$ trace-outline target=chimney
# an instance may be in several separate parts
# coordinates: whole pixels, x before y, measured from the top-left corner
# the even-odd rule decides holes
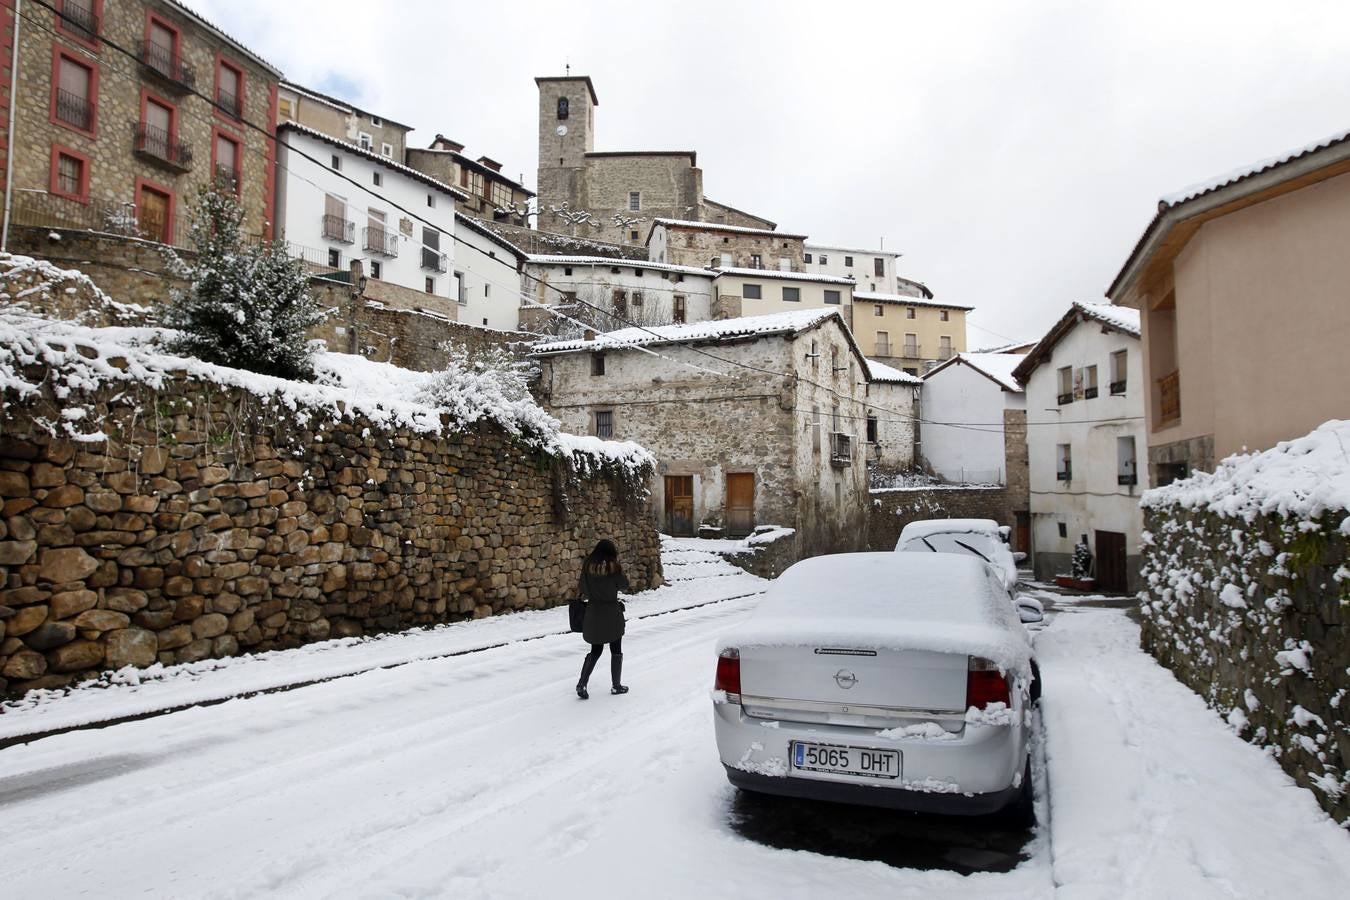
[[[476,161],[495,172],[500,172],[502,164],[491,159],[485,156],[482,156]]]
[[[596,338],[596,333],[593,329],[587,328],[584,332],[583,339],[586,341],[594,341]]]
[[[449,151],[459,153],[464,149],[464,145],[453,140],[449,139],[438,133],[432,145],[431,149],[436,150]]]

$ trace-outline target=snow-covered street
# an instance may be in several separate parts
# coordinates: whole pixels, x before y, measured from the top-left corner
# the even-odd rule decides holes
[[[1204,704],[1138,649],[1137,628],[1120,609],[1063,602],[1036,640],[1045,684],[1038,830],[1011,845],[1025,857],[1012,870],[959,874],[980,866],[978,852],[932,857],[922,869],[846,857],[859,837],[842,834],[834,853],[785,851],[792,837],[775,833],[773,805],[739,800],[722,773],[713,742],[709,696],[715,637],[751,610],[764,583],[703,552],[666,545],[667,586],[630,601],[625,674],[633,693],[618,698],[598,689],[586,703],[571,693],[584,648],[559,609],[169,670],[141,681],[10,707],[0,718],[0,742],[38,731],[50,736],[0,749],[0,837],[8,859],[5,894],[14,897],[245,896],[676,897],[962,896],[967,897],[1332,897],[1350,866],[1350,839],[1264,754],[1237,739]],[[846,807],[815,807],[839,831],[852,820]],[[974,846],[984,825],[957,823],[955,843]],[[153,712],[248,692],[252,696],[157,715]],[[951,824],[913,818],[919,831],[940,833]],[[1006,839],[987,867],[1005,869]],[[54,733],[105,718],[118,724]],[[877,827],[870,813],[857,815],[858,828]],[[797,803],[783,817],[812,815]]]

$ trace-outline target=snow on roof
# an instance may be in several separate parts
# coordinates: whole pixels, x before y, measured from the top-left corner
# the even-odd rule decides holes
[[[534,354],[550,354],[583,351],[609,350],[658,344],[711,341],[784,333],[800,333],[839,313],[834,309],[805,309],[765,315],[674,325],[629,328],[596,334],[593,340],[576,339],[536,344],[533,349]]]
[[[288,120],[277,127],[278,134],[286,130],[295,131],[375,162],[466,202],[470,199],[467,194],[424,173],[409,167],[390,158],[337,138],[316,129]]]
[[[747,621],[720,637],[717,649],[799,645],[885,650],[920,650],[978,656],[993,660],[1004,672],[1029,673],[1030,647],[1028,635],[1015,616],[1012,605],[987,566],[976,558],[956,555],[882,552],[837,554],[811,558],[794,564],[773,582]]]
[[[864,358],[871,381],[916,384],[922,384],[921,378],[870,358]]]
[[[1350,459],[1350,420],[1329,420],[1305,436],[1280,443],[1270,450],[1233,455],[1220,462],[1214,473],[1201,473],[1143,493],[1141,504],[1147,508],[1179,507],[1205,510],[1227,518],[1239,518],[1249,523],[1259,515],[1276,514],[1303,519],[1316,519],[1327,513],[1343,518],[1339,525],[1342,534],[1350,535]]]
[[[1023,388],[1013,376],[1013,372],[1025,357],[1025,354],[993,353],[968,353],[962,352],[926,373],[923,378],[928,379],[951,366],[963,363],[975,369],[993,380],[1005,389],[1015,393],[1021,393]]]
[[[892,303],[909,306],[930,307],[970,311],[976,307],[941,302],[933,300],[897,294],[880,292],[860,291],[854,291],[854,299],[870,302]]]
[[[1138,338],[1140,334],[1140,312],[1134,309],[1110,304],[1074,301],[1066,312],[1026,354],[1018,357],[1021,361],[1014,370],[1013,375],[1020,383],[1026,383],[1039,365],[1049,360],[1055,346],[1083,318],[1092,320],[1108,328]]]
[[[743,277],[777,279],[852,285],[856,282],[852,279],[843,277],[783,270],[748,268],[729,267],[716,269],[719,278],[722,274]]]
[[[781,237],[805,240],[806,235],[785,233],[772,230],[710,222],[664,218],[656,218],[652,220],[653,226],[660,225],[671,227],[732,232],[774,237]]]
[[[1136,336],[1140,336],[1140,314],[1139,310],[1112,304],[1075,301],[1072,306],[1087,316],[1112,327]]]
[[[1303,156],[1332,146],[1350,138],[1350,130],[1343,130],[1327,137],[1235,169],[1223,174],[1193,184],[1173,193],[1165,195],[1160,199],[1160,204],[1167,207],[1174,206],[1273,168],[1293,161]]]
[[[643,260],[581,255],[574,256],[543,254],[528,254],[526,262],[543,265],[594,266],[645,269],[696,275],[711,278],[716,274],[713,270],[697,267],[655,263]]]
[[[512,253],[516,258],[518,263],[523,262],[528,258],[528,254],[504,236],[492,229],[476,218],[462,214],[456,209],[453,214],[456,225],[461,224],[478,234],[502,247]]]
[[[812,251],[824,250],[834,252],[839,252],[862,255],[868,255],[898,258],[904,254],[898,252],[832,245],[828,245],[809,242],[804,245],[805,250]]]

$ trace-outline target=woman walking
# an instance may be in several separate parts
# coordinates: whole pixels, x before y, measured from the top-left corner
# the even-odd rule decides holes
[[[612,687],[612,694],[625,694],[629,689],[621,684],[622,654],[621,639],[625,629],[624,608],[618,597],[619,590],[629,592],[631,588],[619,562],[617,546],[608,539],[599,541],[583,564],[579,589],[580,595],[587,599],[582,633],[585,641],[592,646],[585,658],[576,691],[581,700],[588,699],[587,682],[607,642],[610,647]]]

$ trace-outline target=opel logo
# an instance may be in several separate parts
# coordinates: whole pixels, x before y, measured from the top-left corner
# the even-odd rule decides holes
[[[846,669],[842,669],[834,674],[834,679],[839,687],[846,690],[855,686],[858,680],[855,674]]]

